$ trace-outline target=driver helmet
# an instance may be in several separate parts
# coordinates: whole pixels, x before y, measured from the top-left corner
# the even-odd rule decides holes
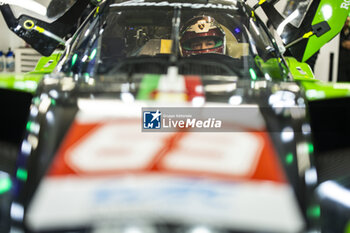
[[[182,27],[181,32],[180,44],[181,56],[188,56],[206,53],[210,53],[225,54],[226,42],[225,33],[221,26],[217,23],[213,17],[207,16],[200,16],[191,19]]]

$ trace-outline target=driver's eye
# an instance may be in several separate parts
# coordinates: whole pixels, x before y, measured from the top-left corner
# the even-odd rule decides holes
[[[206,44],[207,47],[214,47],[215,46],[215,42],[213,41],[207,41]]]
[[[202,48],[202,43],[198,42],[194,43],[193,42],[191,47],[193,48],[191,49],[198,50]]]

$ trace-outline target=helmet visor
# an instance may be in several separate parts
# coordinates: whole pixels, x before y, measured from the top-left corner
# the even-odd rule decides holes
[[[199,37],[190,39],[182,43],[182,48],[185,50],[190,51],[194,51],[212,49],[217,48],[223,45],[223,39],[219,37],[215,36],[209,36],[205,37]]]

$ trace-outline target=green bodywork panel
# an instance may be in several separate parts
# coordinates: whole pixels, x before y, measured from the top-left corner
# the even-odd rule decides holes
[[[293,76],[294,80],[314,80],[316,81],[315,77],[311,69],[307,63],[297,61],[294,57],[285,57],[285,60],[290,71]],[[261,58],[257,56],[255,59],[256,63],[261,69],[261,71],[265,74],[267,74],[275,80],[282,80],[283,78],[281,71],[281,67],[287,69],[288,71],[288,69],[284,64],[279,58],[273,58],[269,59],[265,62]]]
[[[316,81],[315,77],[310,67],[307,63],[297,61],[294,57],[285,57],[286,62],[295,81],[296,80],[307,80],[312,81],[312,80]]]
[[[255,62],[260,69],[261,71],[264,75],[268,74],[272,79],[277,80],[283,80],[283,75],[281,71],[281,67],[287,70],[288,70],[281,61],[280,58],[271,58],[266,61],[266,62],[261,58],[258,56],[255,57]]]
[[[302,62],[298,62],[294,57],[285,57],[286,62],[295,81],[299,81],[305,90],[307,99],[311,101],[315,100],[331,98],[350,97],[350,83],[328,83],[322,82],[316,79],[308,64]],[[0,74],[0,88],[9,89],[33,93],[36,91],[38,84],[45,74],[50,74],[56,66],[63,52],[57,52],[48,57],[42,57],[37,64],[34,71],[21,75],[9,74]],[[265,62],[261,58],[257,58],[256,62],[260,67],[262,72],[267,73],[276,80],[280,80],[284,78],[281,76],[280,65],[281,64],[276,58],[270,59]],[[160,75],[145,75],[149,78],[143,80],[147,80],[151,81],[143,84],[152,85],[149,87],[156,85]],[[142,98],[146,98],[150,93],[144,93]]]
[[[320,37],[314,35],[309,38],[304,54],[302,61],[305,61],[311,57],[315,53],[324,45],[333,38],[340,32],[349,13],[349,7],[347,7],[346,1],[342,0],[321,0],[316,13],[312,21],[312,25],[325,21],[327,21],[331,29]]]
[[[35,93],[36,90],[39,83],[43,76],[42,74],[25,74],[21,75],[7,74],[1,74],[0,77],[0,88],[4,89],[8,89],[22,91],[31,93]]]
[[[32,72],[30,72],[31,74],[35,73],[36,74],[48,74],[52,72],[56,66],[63,52],[61,51],[55,51],[51,56],[45,57],[43,56],[38,62],[35,68]]]
[[[305,90],[306,98],[311,101],[314,100],[319,100],[324,99],[335,98],[350,97],[350,83],[337,83],[316,81],[316,82],[305,81],[301,81],[301,85],[303,86]]]
[[[316,79],[311,69],[307,63],[299,62],[295,58],[291,57],[286,57],[285,59],[287,63],[295,81],[299,81],[300,85],[304,88],[306,97],[309,101],[334,98],[350,97],[350,83],[342,83],[324,82]]]
[[[19,75],[8,73],[10,74],[0,74],[0,88],[7,89],[22,91],[31,93],[35,93],[36,90],[39,83],[45,74],[49,74],[53,71],[57,64],[61,56],[62,52],[54,52],[51,56],[47,57],[41,57],[36,66],[34,70],[28,73]]]

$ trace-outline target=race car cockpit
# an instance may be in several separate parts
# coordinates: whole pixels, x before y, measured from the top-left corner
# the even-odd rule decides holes
[[[216,74],[235,73],[239,70],[245,73],[251,68],[259,72],[258,76],[273,76],[283,80],[290,78],[286,63],[280,53],[287,51],[300,62],[304,62],[338,33],[342,26],[338,21],[347,16],[348,3],[341,3],[335,20],[331,20],[332,12],[328,3],[323,1],[322,14],[315,18],[318,7],[319,1],[311,0],[289,1],[259,1],[252,9],[243,1],[224,0],[192,1],[131,0],[127,1],[121,0],[102,1],[98,0],[80,0],[74,1],[52,0],[47,8],[33,4],[34,0],[29,4],[23,4],[18,1],[3,0],[4,4],[0,6],[1,11],[9,28],[41,54],[48,57],[60,45],[66,47],[67,54],[56,70],[81,75],[87,74],[92,75],[123,71],[123,63],[138,63],[136,59],[144,59],[146,55],[154,62],[161,63],[169,58],[166,66],[186,60],[193,62],[195,54],[197,60],[216,63],[217,68],[231,59],[240,60],[244,68],[236,64],[227,64],[224,72],[211,69],[202,71],[198,74]],[[204,16],[212,18],[224,37],[216,37],[211,40],[197,39],[196,42],[211,44],[211,51],[198,51],[203,49],[181,44],[188,33],[184,33],[185,26],[191,19]],[[265,25],[255,14],[254,10],[260,7],[263,10],[279,36],[285,48],[280,51]],[[32,9],[44,16],[43,18],[24,14],[16,14],[14,6]],[[127,72],[146,72],[163,73],[165,69],[155,70],[136,69],[134,64]],[[84,12],[90,7],[96,7],[85,20]],[[72,37],[68,36],[77,25],[81,26]],[[197,73],[189,71],[183,71],[179,71],[186,73]],[[218,60],[217,55],[223,55]],[[70,65],[65,62],[69,59]],[[235,71],[232,67],[238,67]],[[214,52],[219,50],[223,53]],[[146,63],[151,61],[146,59]]]
[[[139,6],[135,3],[122,2],[109,5],[108,13],[103,15],[97,20],[91,20],[82,30],[86,31],[72,48],[77,51],[76,56],[71,58],[73,66],[65,68],[74,72],[101,73],[166,73],[168,66],[175,62],[179,69],[179,73],[186,74],[234,75],[249,74],[249,68],[256,66],[257,60],[262,61],[278,57],[278,48],[269,35],[264,25],[254,15],[250,15],[245,7],[238,4],[217,5],[215,8],[204,4],[202,8],[186,3],[186,6],[165,5],[161,1],[158,5],[153,3],[148,6],[146,1]],[[213,44],[212,48],[193,47],[204,39]],[[100,60],[97,64],[94,59],[82,59],[90,56],[94,50]],[[88,63],[84,66],[78,65],[82,62]],[[76,70],[85,67],[84,71]]]
[[[161,12],[151,9],[146,13],[144,8],[142,14],[136,10],[130,10],[123,12],[119,12],[115,15],[113,15],[107,20],[112,27],[107,26],[106,31],[108,35],[104,35],[104,41],[112,40],[119,49],[120,53],[123,53],[127,56],[132,56],[164,54],[171,53],[172,39],[172,32],[173,26],[172,24],[173,12]],[[225,39],[222,45],[222,52],[227,51],[227,53],[221,53],[236,58],[248,55],[248,40],[242,32],[242,25],[232,25],[232,21],[228,26],[231,30],[228,29],[224,24],[220,24],[220,21],[215,21],[218,16],[212,12],[204,12],[198,11],[198,13],[192,10],[181,10],[181,14],[186,16],[181,16],[181,29],[179,33],[176,37],[180,38],[180,43],[176,44],[177,49],[181,51],[181,55],[188,56],[183,54],[185,49],[181,44],[184,42],[185,36],[189,34],[188,27],[189,21],[193,21],[193,18],[203,18],[202,16],[214,20]],[[240,16],[235,15],[235,19],[239,20]],[[140,15],[139,18],[134,15]],[[227,22],[229,19],[223,19]]]

